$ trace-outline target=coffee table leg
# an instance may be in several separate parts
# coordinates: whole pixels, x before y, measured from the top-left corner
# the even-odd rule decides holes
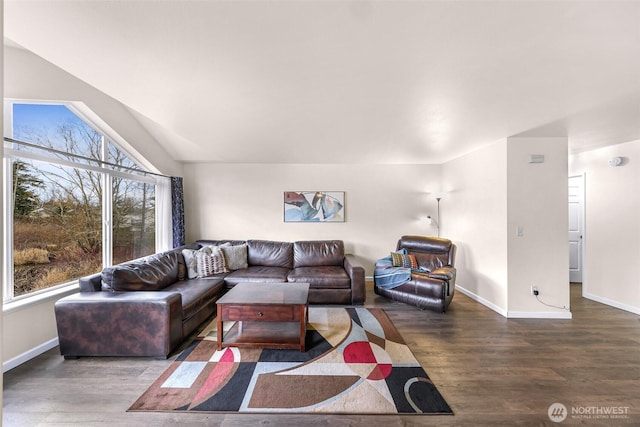
[[[217,305],[217,348],[218,350],[222,350],[222,337],[223,333],[222,316],[222,310],[220,305]]]
[[[307,310],[307,306],[301,306],[300,321],[301,322],[300,327],[300,350],[301,352],[305,352],[306,330],[308,312]]]

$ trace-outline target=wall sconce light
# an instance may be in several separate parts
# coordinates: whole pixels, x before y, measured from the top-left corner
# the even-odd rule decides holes
[[[437,214],[436,219],[434,219],[430,216],[431,215],[427,216],[428,222],[431,225],[435,225],[437,230],[437,236],[440,237],[440,228],[439,224],[440,218],[440,203],[441,197],[436,197],[437,203]]]
[[[439,225],[437,221],[430,216],[427,216],[428,223],[431,225],[435,225],[435,226],[437,230],[438,238],[439,236]]]

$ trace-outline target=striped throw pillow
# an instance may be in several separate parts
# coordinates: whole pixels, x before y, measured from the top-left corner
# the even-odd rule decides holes
[[[210,252],[208,251],[199,251],[195,253],[198,277],[202,278],[222,273],[228,272],[223,252],[218,248],[211,248]]]
[[[417,261],[415,256],[410,254],[400,254],[395,252],[391,252],[392,262],[393,266],[409,268],[414,269],[418,269]]]

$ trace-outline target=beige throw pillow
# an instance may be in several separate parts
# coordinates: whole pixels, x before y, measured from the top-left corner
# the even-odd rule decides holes
[[[228,269],[232,271],[246,268],[248,267],[247,254],[247,244],[244,244],[232,246],[233,245],[227,243],[220,246],[220,248],[223,252]]]

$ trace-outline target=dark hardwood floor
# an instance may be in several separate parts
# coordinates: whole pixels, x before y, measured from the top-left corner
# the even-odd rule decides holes
[[[172,360],[158,360],[143,358],[81,358],[77,360],[63,360],[56,348],[4,374],[3,426],[89,426],[93,425],[128,426],[210,425],[215,426],[314,426],[318,425],[345,426],[359,425],[378,426],[432,425],[437,426],[640,425],[640,316],[581,298],[579,285],[572,285],[571,302],[572,320],[508,320],[457,292],[447,314],[423,311],[376,296],[368,283],[367,305],[384,308],[405,340],[454,411],[454,416],[351,416],[200,414],[144,413],[127,413],[127,408],[166,368]],[[547,413],[549,406],[557,402],[565,404],[570,416],[560,424],[552,422]],[[613,410],[626,413],[614,417],[590,412]],[[582,412],[579,419],[572,411]]]

